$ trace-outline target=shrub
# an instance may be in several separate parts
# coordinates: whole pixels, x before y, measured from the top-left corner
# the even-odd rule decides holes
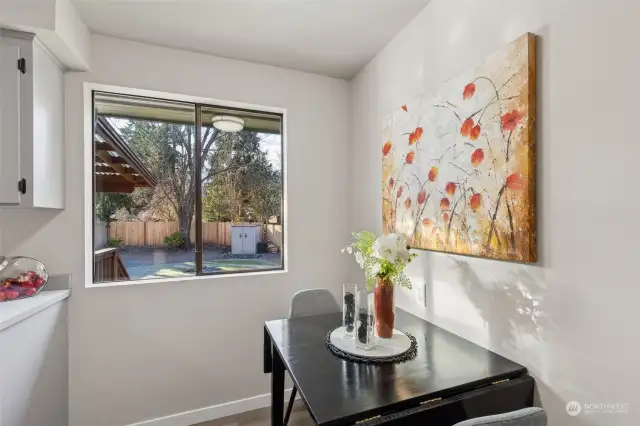
[[[118,237],[109,237],[107,241],[108,248],[109,247],[115,247],[119,246],[122,241],[122,239]]]
[[[176,249],[181,247],[184,246],[185,242],[183,235],[179,232],[176,232],[164,238],[164,246],[170,249]]]

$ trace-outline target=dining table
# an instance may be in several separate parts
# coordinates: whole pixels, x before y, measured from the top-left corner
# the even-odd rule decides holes
[[[285,400],[285,374],[288,373],[312,419],[318,426],[363,425],[425,425],[448,426],[469,418],[502,413],[533,406],[534,381],[525,367],[425,320],[400,309],[396,309],[395,328],[416,338],[417,352],[413,359],[397,363],[363,363],[340,358],[331,352],[325,342],[326,335],[343,323],[341,313],[267,321],[264,325],[264,337],[263,372],[271,374],[271,426],[282,426]],[[378,344],[385,344],[381,338]]]

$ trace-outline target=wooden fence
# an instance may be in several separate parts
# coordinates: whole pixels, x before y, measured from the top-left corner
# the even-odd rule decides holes
[[[133,222],[110,222],[108,229],[108,234],[109,238],[119,238],[121,241],[121,245],[130,246],[163,246],[165,237],[179,231],[178,221],[166,222],[147,222],[135,221]],[[235,223],[227,222],[203,222],[202,226],[203,244],[231,246],[231,227]],[[277,247],[282,248],[282,225],[270,225],[263,225],[263,233],[265,241],[274,243]],[[192,243],[195,243],[195,223],[193,223],[191,228],[190,237]],[[253,223],[250,225],[257,225]]]

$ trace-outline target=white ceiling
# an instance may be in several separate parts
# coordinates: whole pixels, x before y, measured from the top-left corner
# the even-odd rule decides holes
[[[425,7],[429,0],[73,0],[79,12],[92,32],[137,41],[231,58],[349,79],[361,69],[408,23]]]

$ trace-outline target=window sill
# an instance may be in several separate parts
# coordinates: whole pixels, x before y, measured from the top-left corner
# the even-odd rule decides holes
[[[85,286],[85,288],[93,288],[114,287],[162,283],[166,283],[190,281],[233,278],[242,277],[248,277],[265,275],[288,274],[288,269],[284,269],[250,272],[229,273],[223,274],[214,274],[198,276],[194,276],[170,278],[151,279],[141,280],[119,281],[99,283],[92,283],[89,281]]]

